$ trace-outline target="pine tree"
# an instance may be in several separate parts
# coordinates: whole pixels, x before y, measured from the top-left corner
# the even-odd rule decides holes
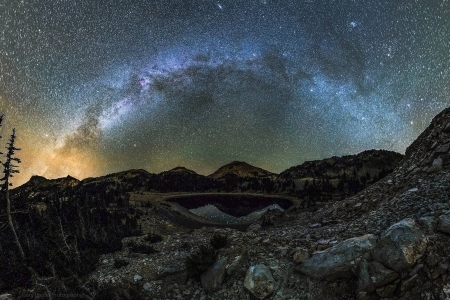
[[[21,162],[20,159],[14,156],[15,152],[21,149],[14,147],[16,136],[14,128],[12,134],[10,137],[9,143],[7,145],[6,161],[2,164],[4,168],[3,173],[4,173],[4,177],[0,179],[0,182],[4,182],[1,186],[3,192],[5,196],[7,212],[7,217],[9,226],[13,234],[17,248],[18,248],[21,258],[25,261],[25,255],[17,234],[14,225],[12,218],[10,198],[9,197],[9,187],[13,185],[10,183],[9,179],[12,178],[14,173],[20,173],[16,169],[18,166],[14,164],[14,162],[18,164]],[[3,114],[0,118],[0,127],[4,117]]]

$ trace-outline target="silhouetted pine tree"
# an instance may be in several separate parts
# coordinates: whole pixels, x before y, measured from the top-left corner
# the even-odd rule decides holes
[[[13,185],[10,183],[9,179],[12,178],[14,173],[19,173],[19,171],[15,168],[19,167],[13,163],[17,163],[17,164],[21,162],[19,158],[15,157],[15,152],[21,150],[14,146],[15,141],[16,137],[15,130],[14,128],[12,134],[10,137],[9,143],[7,145],[6,161],[2,164],[4,168],[3,171],[4,177],[0,179],[0,182],[2,182],[2,186],[1,188],[5,198],[6,203],[6,207],[7,221],[12,232],[14,237],[15,243],[21,256],[22,260],[25,260],[25,254],[22,247],[17,234],[15,228],[12,218],[11,209],[11,204],[9,194],[9,187]],[[4,117],[3,114],[0,118],[0,125],[1,127]]]

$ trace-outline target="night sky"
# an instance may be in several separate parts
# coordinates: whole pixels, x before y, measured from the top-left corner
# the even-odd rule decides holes
[[[13,126],[17,129],[21,173],[14,178],[16,186],[37,175],[53,178],[71,175],[80,179],[135,168],[142,168],[155,173],[183,165],[205,176],[233,160],[242,160],[276,173],[309,160],[356,153],[370,149],[384,149],[402,152],[426,127],[435,115],[450,104],[450,4],[448,0],[355,0],[351,1],[289,0],[156,0],[118,1],[38,0],[32,1],[0,0],[0,111],[6,114],[1,143],[5,144]]]

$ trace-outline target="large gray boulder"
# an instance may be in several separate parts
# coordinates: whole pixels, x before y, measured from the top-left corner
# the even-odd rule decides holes
[[[391,269],[397,272],[401,272],[413,266],[418,259],[424,254],[427,246],[427,238],[417,226],[413,219],[408,218],[394,224],[385,231],[381,236],[372,254],[374,260]]]
[[[226,257],[217,261],[206,271],[201,275],[201,284],[205,291],[209,292],[216,291],[220,289],[225,275],[227,263],[227,259]]]
[[[372,234],[365,234],[367,235],[348,239],[334,246],[323,251],[318,251],[314,253],[310,259],[300,266],[299,270],[306,275],[315,278],[329,278],[331,279],[343,277],[350,277],[352,273],[351,269],[357,266],[355,260],[362,257],[376,247],[376,236]]]
[[[244,287],[252,293],[256,298],[260,299],[264,299],[273,293],[273,292],[277,287],[276,283],[269,268],[262,264],[259,264],[254,266],[250,266],[245,277],[244,282]]]

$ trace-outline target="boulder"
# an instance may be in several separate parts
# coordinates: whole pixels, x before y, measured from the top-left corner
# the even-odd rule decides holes
[[[422,256],[426,249],[427,245],[427,239],[426,237],[417,226],[413,219],[408,218],[394,224],[385,231],[380,237],[376,246],[373,250],[372,255],[374,260],[391,269],[397,272],[401,272],[413,266],[418,259]]]
[[[4,294],[0,295],[0,300],[13,300],[13,298],[11,294]]]
[[[206,271],[201,275],[201,284],[205,291],[210,292],[216,291],[220,289],[225,275],[227,263],[227,259],[226,257],[217,261]]]
[[[445,233],[450,234],[450,213],[448,214],[444,214],[439,217],[438,226],[438,230]]]
[[[367,235],[348,239],[334,246],[323,251],[318,251],[313,254],[310,259],[300,266],[299,271],[310,277],[317,278],[329,278],[350,277],[352,274],[352,268],[356,267],[355,260],[359,258],[362,258],[376,246],[376,236],[372,234],[365,234]]]
[[[264,299],[273,293],[273,292],[277,287],[276,283],[269,268],[262,264],[259,264],[254,266],[250,266],[245,277],[244,282],[244,287],[252,293],[256,298],[260,299]]]

